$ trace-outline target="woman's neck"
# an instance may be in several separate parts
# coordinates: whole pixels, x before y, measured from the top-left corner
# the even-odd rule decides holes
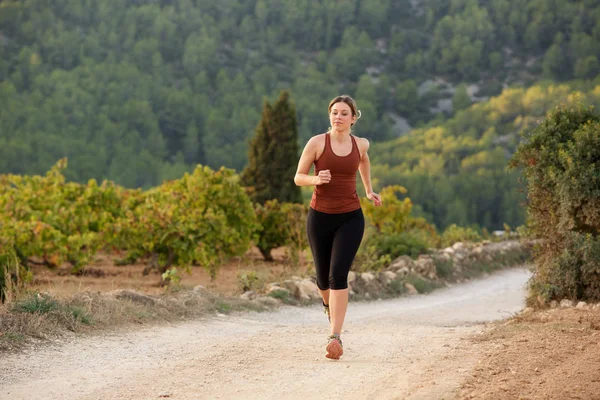
[[[331,135],[336,138],[340,138],[340,139],[350,135],[351,131],[350,129],[346,130],[340,130],[332,129],[330,132]]]

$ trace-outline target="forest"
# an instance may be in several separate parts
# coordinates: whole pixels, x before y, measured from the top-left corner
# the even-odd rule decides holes
[[[263,103],[288,89],[296,108],[300,149],[311,135],[327,130],[327,101],[339,93],[354,95],[363,114],[355,133],[372,141],[373,174],[379,186],[401,184],[407,188],[416,210],[441,229],[453,223],[499,229],[504,222],[515,226],[524,222],[516,173],[505,172],[506,161],[517,145],[519,131],[534,125],[552,107],[578,91],[591,103],[598,103],[600,40],[600,2],[593,0],[339,0],[332,2],[309,0],[131,0],[127,1],[55,0],[5,0],[0,2],[0,174],[42,174],[65,156],[70,166],[63,172],[67,180],[85,184],[89,179],[110,180],[129,188],[149,188],[194,170],[198,163],[216,169],[224,166],[240,172],[247,163],[248,144],[260,119]]]

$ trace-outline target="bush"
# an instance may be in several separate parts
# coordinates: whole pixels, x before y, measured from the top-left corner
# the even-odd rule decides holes
[[[262,205],[255,202],[254,207],[260,229],[257,232],[258,239],[256,245],[266,261],[274,261],[270,250],[284,245],[289,240],[287,226],[287,217],[282,209],[281,204],[276,200],[271,200]]]
[[[415,259],[420,254],[426,253],[428,246],[419,238],[408,232],[403,233],[391,234],[385,235],[369,234],[367,239],[363,241],[356,256],[356,262],[359,266],[359,271],[380,271],[386,267],[396,258],[405,254]]]
[[[290,298],[290,292],[286,290],[277,289],[270,292],[269,292],[268,296],[271,297],[281,300],[285,303],[289,302]]]
[[[67,162],[64,158],[51,168],[45,176],[26,176],[6,175],[0,176],[0,209],[4,210],[0,218],[0,236],[15,238],[10,246],[19,259],[20,264],[24,266],[32,262],[32,257],[38,257],[45,266],[56,267],[68,261],[73,267],[73,273],[79,272],[92,258],[102,245],[107,243],[108,228],[117,217],[122,214],[121,190],[112,183],[105,182],[100,186],[92,179],[85,185],[65,181],[61,171],[66,168]]]
[[[412,202],[408,197],[402,200],[398,199],[396,193],[406,194],[406,189],[401,186],[395,185],[383,188],[380,193],[383,202],[382,206],[376,207],[372,202],[365,198],[361,198],[361,206],[364,212],[366,218],[376,229],[378,233],[398,233],[402,232],[407,228],[410,218],[409,218],[412,208]]]
[[[371,237],[368,241],[368,245],[376,247],[379,255],[388,255],[393,259],[406,254],[412,258],[417,258],[419,255],[427,252],[427,244],[420,240],[420,239],[409,233],[405,232],[386,235],[376,235]]]
[[[308,239],[306,233],[306,220],[308,211],[308,207],[305,205],[294,203],[283,203],[281,209],[286,217],[286,222],[285,226],[286,234],[286,242],[288,253],[288,255],[295,266],[299,265],[300,253],[308,247]]]
[[[600,271],[597,266],[600,255],[600,152],[600,115],[589,108],[575,106],[557,108],[535,129],[527,133],[510,163],[511,168],[521,167],[528,182],[528,227],[533,237],[542,241],[535,258],[536,269],[531,285],[529,304],[544,303],[552,299],[567,297],[577,300],[600,301]]]
[[[471,228],[465,227],[460,227],[455,224],[450,225],[452,226],[447,227],[442,235],[441,240],[441,244],[444,248],[452,245],[457,242],[463,242],[467,241],[476,242],[481,241],[482,238],[478,232]]]
[[[264,282],[260,279],[258,275],[254,270],[250,272],[240,274],[239,272],[237,276],[238,280],[238,287],[242,293],[252,290],[252,291],[256,291],[262,288]]]
[[[248,249],[254,233],[257,229],[256,217],[250,200],[239,183],[234,171],[222,168],[216,172],[207,167],[198,166],[191,175],[187,173],[180,179],[169,182],[128,199],[126,217],[119,221],[115,229],[119,233],[116,240],[133,254],[150,256],[152,267],[163,273],[172,265],[176,265],[186,270],[194,263],[198,263],[209,271],[212,278],[216,277],[221,257],[243,254]]]

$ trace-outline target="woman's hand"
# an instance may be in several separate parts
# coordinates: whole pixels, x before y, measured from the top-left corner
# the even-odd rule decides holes
[[[375,206],[380,206],[382,205],[382,201],[380,195],[377,195],[379,194],[373,192],[369,192],[366,196],[369,200],[373,202]]]
[[[331,175],[330,170],[321,170],[316,177],[315,181],[315,185],[320,185],[328,183],[331,181]]]

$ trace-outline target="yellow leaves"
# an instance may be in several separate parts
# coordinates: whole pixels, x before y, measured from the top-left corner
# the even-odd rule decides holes
[[[34,228],[33,227],[33,231],[35,235],[39,235],[40,233],[44,228],[45,224],[39,221],[38,220]]]
[[[403,187],[398,185],[393,185],[382,189],[380,193],[383,201],[383,205],[379,207],[375,207],[367,198],[361,198],[361,206],[365,215],[372,224],[377,228],[378,232],[400,233],[405,230],[412,208],[412,203],[410,199],[406,198],[402,200],[398,199],[395,193],[406,194],[407,190]]]
[[[51,265],[55,266],[59,266],[61,262],[61,259],[59,255],[57,254],[52,254],[47,260]]]
[[[41,64],[41,59],[38,53],[32,53],[30,56],[29,61],[30,65],[35,66],[36,66]]]

